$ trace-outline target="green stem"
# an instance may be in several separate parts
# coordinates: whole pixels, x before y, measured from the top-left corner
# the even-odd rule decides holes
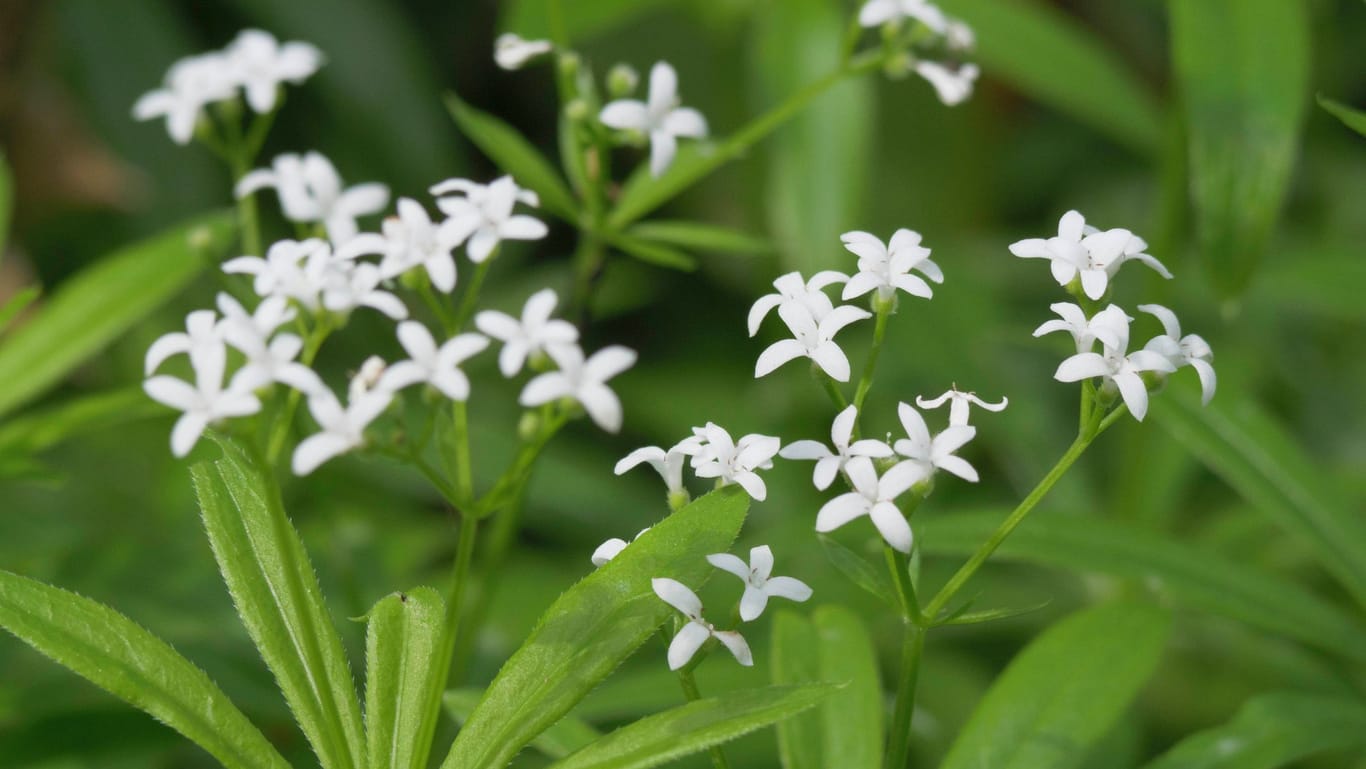
[[[446,607],[441,644],[438,648],[438,656],[430,672],[430,686],[423,713],[423,720],[417,739],[418,752],[413,761],[413,766],[426,766],[430,754],[438,720],[442,710],[441,700],[448,683],[455,641],[459,634],[464,598],[478,530],[478,519],[472,515],[461,513],[459,538],[456,555],[446,593]]]
[[[607,254],[605,244],[599,236],[590,232],[584,232],[581,237],[573,258],[574,270],[574,284],[570,309],[570,313],[577,318],[581,326],[586,324],[590,317],[592,294],[602,274]]]
[[[686,667],[678,671],[679,681],[685,697],[690,702],[697,701],[702,698],[690,668]],[[729,769],[729,764],[720,746],[710,748],[709,753],[714,769]]]
[[[822,371],[816,371],[815,374],[821,382],[823,387],[833,402],[841,411],[848,407],[849,403],[834,380]]]
[[[474,497],[470,448],[467,402],[463,401],[456,401],[452,405],[454,438],[456,442],[454,462],[451,474],[454,478],[455,492],[461,506],[466,507]]]
[[[267,450],[267,461],[272,468],[278,459],[289,434],[289,430],[302,397],[302,392],[291,388],[283,410],[273,426]],[[311,367],[323,343],[331,331],[324,316],[320,316],[318,325],[306,337],[305,345],[300,357],[300,362],[307,367]]]
[[[916,690],[923,653],[926,628],[914,623],[907,623],[903,644],[900,676],[898,682],[894,711],[889,733],[885,767],[889,769],[905,769],[908,759]]]
[[[497,257],[499,249],[495,249],[476,269],[473,277],[463,296],[455,317],[452,334],[459,333],[473,316],[481,288],[491,267],[493,260]]]
[[[871,387],[874,375],[885,336],[887,324],[890,314],[890,302],[876,301],[876,316],[873,343],[862,374],[857,386],[853,404],[861,415],[864,401]]]

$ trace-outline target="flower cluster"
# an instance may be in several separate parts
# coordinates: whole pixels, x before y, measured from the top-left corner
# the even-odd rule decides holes
[[[726,429],[709,421],[704,427],[693,427],[692,435],[667,450],[654,446],[637,449],[616,464],[615,473],[620,475],[642,463],[647,463],[654,467],[666,483],[671,508],[676,509],[687,503],[689,496],[683,484],[683,468],[686,461],[698,478],[715,479],[718,486],[737,484],[756,501],[766,499],[767,487],[757,471],[772,469],[774,456],[778,454],[781,443],[780,438],[759,434],[747,434],[735,441]]]
[[[913,71],[930,83],[943,103],[948,106],[956,106],[969,98],[980,72],[976,65],[969,63],[956,64],[953,60],[961,53],[975,47],[975,36],[972,29],[960,20],[949,17],[936,5],[926,0],[868,0],[860,9],[858,20],[863,27],[881,27],[884,32],[884,42],[899,54],[889,65],[889,71],[896,76]],[[941,56],[937,61],[929,56]]]
[[[322,63],[322,56],[316,47],[304,42],[279,43],[271,34],[258,30],[244,30],[225,49],[184,58],[174,63],[166,74],[163,87],[141,96],[132,110],[137,120],[164,118],[168,132],[175,142],[182,145],[190,143],[206,106],[236,99],[240,90],[250,108],[260,115],[275,110],[282,83],[301,83],[317,71]]]

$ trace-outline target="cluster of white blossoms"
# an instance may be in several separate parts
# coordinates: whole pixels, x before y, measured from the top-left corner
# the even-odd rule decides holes
[[[1054,377],[1063,383],[1100,379],[1100,401],[1108,405],[1117,395],[1140,422],[1148,412],[1149,390],[1161,385],[1166,376],[1185,366],[1195,369],[1201,383],[1203,400],[1207,403],[1213,397],[1217,384],[1211,347],[1198,335],[1183,335],[1176,315],[1166,307],[1153,304],[1138,305],[1139,310],[1157,317],[1166,333],[1153,338],[1141,349],[1130,352],[1130,325],[1134,319],[1114,303],[1089,314],[1079,303],[1054,303],[1050,308],[1060,317],[1043,323],[1033,334],[1037,336],[1062,331],[1072,335],[1077,353],[1061,362]],[[1046,239],[1035,238],[1018,241],[1009,247],[1017,257],[1049,259],[1054,278],[1082,302],[1101,303],[1110,292],[1114,276],[1125,261],[1139,261],[1169,279],[1173,276],[1158,260],[1146,253],[1147,242],[1127,229],[1099,230],[1086,224],[1082,214],[1070,210],[1060,220],[1057,236]]]
[[[648,446],[633,451],[616,464],[615,473],[620,475],[645,462],[654,468],[665,482],[671,509],[677,509],[687,503],[690,497],[683,483],[683,470],[686,464],[692,468],[696,477],[712,480],[719,486],[737,484],[753,499],[760,502],[767,497],[767,488],[758,471],[771,469],[781,446],[780,438],[754,433],[745,435],[735,441],[727,430],[709,421],[705,426],[692,428],[692,434],[667,450],[657,446]]]
[[[258,30],[244,30],[225,49],[184,58],[172,64],[165,77],[163,87],[145,94],[134,104],[133,113],[138,121],[164,117],[168,133],[175,142],[182,145],[190,143],[206,106],[236,99],[240,90],[251,109],[261,115],[275,110],[280,88],[284,83],[301,83],[317,71],[323,60],[321,53],[311,44],[300,42],[279,43],[271,34]]]
[[[926,0],[869,0],[860,9],[858,20],[863,27],[882,27],[886,41],[900,46],[902,55],[893,61],[893,74],[913,71],[930,83],[943,103],[948,106],[955,106],[969,99],[981,70],[975,65],[970,63],[954,64],[949,58],[975,47],[975,35],[968,25],[947,15],[936,5]],[[948,55],[940,61],[926,57],[942,51]],[[913,22],[909,29],[904,29],[908,21]]]

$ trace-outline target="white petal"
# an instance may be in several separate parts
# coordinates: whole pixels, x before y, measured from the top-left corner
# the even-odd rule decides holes
[[[874,525],[887,543],[895,549],[903,553],[911,552],[913,541],[913,536],[910,526],[898,508],[892,502],[881,502],[873,506],[869,514]]]
[[[838,456],[828,456],[817,461],[813,471],[813,483],[818,490],[824,490],[830,487],[839,472],[842,462]]]
[[[937,460],[935,464],[938,468],[971,482],[976,482],[980,479],[975,469],[965,460],[956,456],[945,456]]]
[[[750,497],[756,501],[764,501],[766,498],[766,486],[763,480],[754,472],[740,472],[734,475],[734,481],[743,488]]]
[[[612,345],[599,350],[586,360],[583,366],[584,377],[591,381],[604,382],[631,368],[637,360],[637,353],[630,349],[619,345]]]
[[[330,432],[322,432],[306,438],[297,447],[292,458],[292,468],[295,475],[301,476],[309,474],[323,463],[350,450],[354,446],[345,438]]]
[[[520,323],[514,318],[504,313],[492,310],[479,312],[474,319],[476,327],[483,333],[495,339],[506,342],[518,336],[522,329]]]
[[[725,553],[706,555],[708,562],[714,567],[732,574],[747,582],[750,578],[750,567],[741,559],[733,554]]]
[[[498,233],[503,239],[520,240],[538,240],[544,238],[548,233],[548,228],[545,223],[531,216],[523,215],[516,215],[511,217],[499,226]]]
[[[764,591],[747,585],[739,603],[739,613],[742,621],[749,622],[758,618],[766,607],[769,595]]]
[[[1116,375],[1113,380],[1120,391],[1121,397],[1131,413],[1140,423],[1144,419],[1148,406],[1149,399],[1146,387],[1141,377],[1137,374],[1127,372]]]
[[[674,135],[665,131],[655,131],[650,134],[650,168],[653,177],[660,177],[672,163],[677,149],[677,143]]]
[[[181,416],[174,425],[171,436],[171,446],[173,454],[177,457],[183,457],[187,455],[201,436],[208,425],[208,420],[201,414],[197,412],[190,412]]]
[[[561,372],[549,372],[538,376],[529,381],[520,395],[519,402],[522,406],[538,406],[573,394],[573,388]]]
[[[746,641],[737,631],[716,631],[711,634],[725,646],[742,666],[751,667],[753,663],[752,653]]]
[[[768,294],[760,297],[752,306],[748,316],[747,323],[750,337],[754,337],[766,315],[783,302],[783,297],[777,294]]]
[[[680,630],[670,644],[667,655],[668,663],[671,670],[678,670],[687,664],[711,635],[708,628],[696,622],[688,622]]]
[[[611,538],[597,547],[591,556],[591,560],[594,565],[600,567],[616,557],[629,544],[625,541],[618,538]]]
[[[845,286],[841,294],[841,300],[847,301],[861,296],[885,284],[880,276],[872,272],[864,271],[855,274]]]
[[[824,458],[831,457],[832,453],[829,448],[819,442],[812,440],[800,440],[783,447],[779,453],[783,458],[795,460],[818,460]]]
[[[645,104],[637,100],[619,100],[608,103],[599,114],[599,120],[606,126],[619,130],[628,130],[641,131],[645,130],[648,119],[648,111]]]
[[[1055,373],[1055,379],[1064,382],[1074,382],[1093,377],[1106,376],[1111,373],[1111,368],[1107,361],[1101,355],[1087,352],[1074,355],[1061,362]]]
[[[848,358],[839,346],[831,340],[819,345],[808,354],[827,375],[840,382],[848,382],[851,374]]]
[[[611,433],[619,432],[622,422],[622,407],[619,399],[611,389],[604,385],[596,384],[581,388],[577,395],[579,402],[593,421],[602,429]]]
[[[818,513],[815,528],[817,532],[823,533],[832,531],[859,517],[868,513],[870,509],[869,501],[862,494],[851,492],[834,498],[824,504]]]
[[[692,590],[682,583],[670,578],[654,578],[651,582],[653,590],[657,596],[689,618],[701,616],[703,606],[700,600]]]
[[[806,347],[795,339],[789,339],[776,342],[764,350],[756,362],[755,377],[760,378],[770,373],[782,365],[797,358],[805,356],[807,352]]]
[[[676,136],[692,138],[704,138],[708,132],[706,120],[697,110],[690,108],[678,108],[670,112],[666,117],[664,123],[664,129]]]
[[[792,577],[780,576],[769,579],[765,586],[765,591],[772,597],[779,597],[798,602],[803,602],[809,599],[813,593],[812,589],[805,583]]]
[[[625,457],[618,461],[614,468],[615,475],[621,475],[643,462],[648,462],[658,470],[662,467],[667,455],[662,448],[655,446],[647,446],[633,451]]]
[[[1217,377],[1214,367],[1207,361],[1200,359],[1192,359],[1187,362],[1197,372],[1202,388],[1202,403],[1207,405],[1215,393],[1217,386]]]

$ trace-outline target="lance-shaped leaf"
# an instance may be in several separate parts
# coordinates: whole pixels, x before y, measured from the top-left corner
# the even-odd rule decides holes
[[[432,700],[432,689],[444,686],[431,673],[443,631],[445,604],[440,594],[432,588],[420,587],[405,593],[394,593],[379,601],[367,615],[365,726],[370,769],[424,769],[418,738],[424,716],[423,706]]]
[[[615,731],[573,755],[551,765],[550,769],[647,769],[706,749],[783,720],[814,706],[837,688],[829,684],[808,684],[796,686],[780,686],[730,692],[715,697],[703,699],[645,718]]]
[[[619,555],[568,590],[546,612],[528,638],[501,669],[460,732],[442,769],[488,769],[504,767],[523,747],[566,714],[660,627],[675,611],[653,594],[651,578],[667,576],[691,585],[699,584],[712,571],[704,556],[728,550],[741,528],[748,506],[748,497],[733,485],[706,494],[649,529]]]
[[[627,232],[631,235],[659,243],[699,252],[709,252],[751,255],[761,255],[772,253],[775,247],[767,240],[729,229],[699,222],[652,220],[634,225]]]
[[[123,615],[90,599],[8,572],[0,571],[0,625],[33,648],[126,702],[150,714],[203,748],[229,769],[288,769],[288,764],[207,675],[165,643]]]
[[[682,271],[696,270],[697,262],[693,256],[673,246],[630,235],[621,234],[610,237],[611,244],[626,254],[643,262],[661,267]]]
[[[299,535],[286,516],[277,486],[266,470],[228,439],[215,438],[223,453],[219,459],[194,465],[192,472],[205,526],[218,564],[245,627],[274,676],[301,727],[325,769],[361,769],[365,763],[365,744],[358,698],[339,634],[325,607],[318,582]]]
[[[602,736],[601,732],[582,719],[569,715],[554,723],[531,741],[530,746],[551,759],[564,758],[596,741]],[[442,699],[446,710],[460,725],[464,723],[477,706],[484,693],[481,689],[464,688],[446,691]]]
[[[1150,677],[1161,656],[1170,625],[1168,614],[1146,603],[1118,602],[1082,611],[1049,628],[1016,656],[986,694],[953,745],[941,769],[1072,769],[1086,758],[1089,748],[1107,733]]]
[[[1362,136],[1366,136],[1366,112],[1351,107],[1335,100],[1319,95],[1316,99],[1322,108],[1339,119],[1342,123]]]
[[[226,215],[213,215],[111,254],[58,286],[35,317],[0,343],[0,416],[39,395],[181,289],[213,259],[225,252],[234,232],[232,222]]]
[[[13,176],[5,154],[0,151],[0,260],[3,260],[3,256],[8,240],[13,204]]]

